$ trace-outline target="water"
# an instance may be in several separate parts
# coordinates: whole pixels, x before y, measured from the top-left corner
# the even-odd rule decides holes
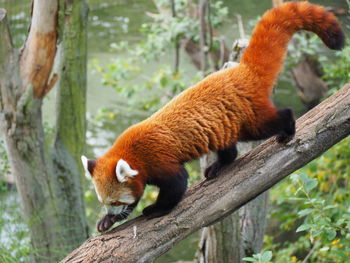
[[[89,0],[90,12],[89,16],[88,69],[88,83],[87,106],[88,116],[93,117],[101,107],[116,107],[123,104],[123,99],[111,88],[102,86],[100,76],[93,70],[92,61],[96,59],[103,65],[107,64],[115,57],[123,55],[114,53],[110,47],[111,43],[125,40],[132,44],[144,39],[139,30],[142,24],[151,20],[144,11],[156,13],[156,8],[150,0]],[[89,145],[91,145],[90,154],[98,156],[102,154],[115,138],[127,127],[145,117],[144,115],[131,113],[125,114],[121,109],[121,115],[117,118],[94,125],[90,123],[87,135]],[[229,7],[229,14],[232,14],[224,27],[220,31],[225,37],[228,44],[239,36],[235,16],[238,12],[242,16],[246,32],[249,35],[249,21],[262,14],[267,9],[271,7],[271,0],[226,0],[224,5]],[[0,7],[7,9],[14,42],[17,47],[23,46],[29,25],[30,0],[0,0]],[[0,236],[1,244],[10,244],[11,234],[17,229],[23,232],[24,225],[15,219],[20,215],[17,195],[13,193],[9,193],[0,195],[0,202],[4,211],[0,216],[0,220],[6,224],[0,230]],[[156,262],[173,262],[177,260],[192,260],[199,236],[193,235],[178,245],[170,252],[160,258]],[[280,81],[276,96],[277,98],[276,104],[281,107],[288,106],[296,109],[298,116],[303,112],[303,107],[296,95],[295,91],[287,81]],[[55,92],[51,92],[45,100],[44,111],[45,118],[48,123],[53,123],[54,103]],[[99,212],[94,199],[87,202],[90,223],[93,226]],[[169,55],[160,58],[160,62],[147,64],[148,71],[151,72],[155,70],[158,63],[166,63],[172,65],[171,50]],[[327,5],[346,7],[345,0],[320,0],[311,2]],[[181,60],[181,67],[185,68],[189,75],[196,71],[184,54]],[[9,203],[15,204],[10,208]],[[11,209],[11,214],[7,210]],[[16,227],[12,224],[16,222]]]

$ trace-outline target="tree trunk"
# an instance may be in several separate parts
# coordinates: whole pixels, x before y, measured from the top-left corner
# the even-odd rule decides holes
[[[308,110],[312,108],[317,105],[326,94],[329,89],[321,78],[322,74],[318,69],[320,68],[320,64],[316,58],[309,55],[304,54],[301,63],[294,67],[291,71],[293,78],[295,82],[299,97]]]
[[[56,83],[58,74],[50,75],[53,67],[58,36],[58,32],[62,33],[61,38],[63,45],[62,52],[66,52],[67,56],[63,56],[62,62],[65,66],[78,65],[68,69],[84,80],[86,76],[85,65],[78,63],[85,63],[86,51],[86,40],[84,26],[72,27],[73,24],[85,25],[86,22],[77,23],[86,19],[86,2],[79,1],[33,0],[33,15],[28,37],[21,54],[13,48],[10,34],[6,20],[6,10],[0,10],[0,37],[5,40],[0,47],[0,88],[1,127],[5,140],[12,171],[14,175],[24,214],[30,230],[30,236],[33,249],[32,260],[36,262],[56,262],[66,253],[79,245],[88,236],[81,189],[80,188],[80,174],[76,161],[81,146],[74,145],[84,141],[85,127],[84,115],[85,106],[79,106],[80,112],[66,111],[74,103],[85,105],[85,82],[79,82],[76,78],[70,81],[78,83],[74,87],[66,82],[73,76],[62,74],[60,81],[61,85],[58,100],[64,99],[66,104],[64,108],[59,108],[56,137],[54,148],[50,156],[47,149],[54,147],[46,145],[42,119],[42,99]],[[66,20],[60,19],[60,32],[58,28],[59,14]],[[70,39],[66,38],[69,32],[75,36]],[[70,95],[61,95],[70,91]]]
[[[208,11],[208,0],[199,0],[198,7],[199,18],[200,32],[199,39],[200,49],[200,69],[202,72],[206,72],[208,68],[208,51],[209,49],[207,41],[207,31],[208,27],[206,19]]]
[[[266,223],[266,218],[268,199],[268,192],[264,192],[231,215],[227,217],[213,226],[205,227],[202,232],[198,250],[196,254],[196,261],[200,263],[240,263],[244,257],[251,256],[260,251],[262,245]],[[238,150],[241,155],[256,147],[259,143],[249,142],[251,143],[238,143]],[[211,162],[207,160],[212,158],[201,158],[201,166],[203,171]]]
[[[59,80],[57,86],[55,135],[51,155],[53,170],[55,193],[60,200],[58,204],[60,212],[56,216],[60,216],[60,224],[64,237],[65,251],[70,251],[82,243],[88,236],[88,227],[85,215],[85,211],[81,183],[82,168],[80,165],[80,155],[84,152],[86,123],[85,117],[86,107],[87,49],[87,21],[88,9],[86,1],[73,0],[75,1],[66,1],[65,10],[65,15],[60,18],[61,28],[62,35],[57,55],[56,65],[58,69]]]
[[[287,143],[277,143],[276,138],[272,138],[238,159],[231,165],[222,171],[216,179],[210,180],[202,180],[190,188],[185,195],[184,199],[168,215],[158,218],[146,219],[143,215],[105,233],[87,240],[84,244],[65,258],[62,262],[93,262],[98,263],[103,262],[150,262],[170,249],[173,245],[204,226],[212,225],[230,214],[274,185],[288,175],[306,164],[324,152],[332,146],[350,134],[350,83],[296,121],[297,130],[295,138]]]

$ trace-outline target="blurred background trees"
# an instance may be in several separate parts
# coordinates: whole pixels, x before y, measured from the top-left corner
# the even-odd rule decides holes
[[[272,1],[206,1],[172,0],[136,1],[94,0],[89,2],[90,12],[88,38],[89,57],[87,107],[88,125],[87,129],[88,157],[100,156],[126,127],[145,118],[163,105],[174,96],[194,83],[210,72],[219,69],[226,60],[233,41],[240,37],[236,14],[241,14],[245,31],[248,36],[259,15],[272,6]],[[262,252],[253,256],[251,251],[247,254],[252,262],[345,262],[350,253],[349,218],[349,140],[345,139],[321,157],[271,189],[267,220],[267,228]],[[83,37],[85,7],[74,8],[70,5],[60,14],[59,47],[57,57],[61,57],[56,70],[61,81],[43,100],[43,126],[48,142],[43,151],[48,152],[49,160],[56,160],[69,156],[70,160],[54,161],[47,170],[57,176],[55,184],[59,185],[60,179],[71,176],[77,180],[79,172],[77,158],[83,151],[82,136],[84,123],[81,117],[84,111],[84,40],[69,42]],[[331,89],[316,93],[327,96],[350,81],[350,45],[336,55],[329,53],[315,36],[308,34],[300,34],[293,39],[284,72],[275,88],[274,101],[280,107],[292,107],[299,116],[311,107],[305,97],[305,85],[298,82],[295,71],[309,58],[317,59],[316,67],[312,67],[317,77],[321,76],[323,85]],[[19,202],[16,192],[10,190],[6,182],[11,182],[7,176],[1,183],[0,206],[3,213],[0,217],[0,260],[7,262],[25,261],[33,252],[29,247],[28,239],[31,220],[23,220],[17,207]],[[31,1],[23,0],[9,1],[3,0],[0,7],[8,9],[8,19],[15,47],[20,47],[26,39]],[[189,237],[155,262],[194,261],[200,234]],[[85,209],[92,234],[96,234],[94,226],[101,210],[91,185],[84,184]],[[317,0],[311,2],[333,7],[336,12],[346,14],[339,17],[344,25],[349,25],[348,7],[345,1]],[[137,208],[137,213],[156,199],[157,192],[156,188],[147,188],[143,201]],[[198,161],[187,165],[192,182],[201,177]],[[10,175],[6,152],[0,148],[2,174]],[[86,227],[81,223],[81,236],[87,237]],[[66,172],[67,163],[73,164],[74,169]],[[70,116],[81,116],[67,121],[63,120]],[[65,256],[65,251],[54,251],[61,256]],[[56,113],[62,121],[55,121]],[[56,99],[60,106],[55,110]],[[68,134],[73,131],[81,135]],[[74,128],[79,122],[81,127]],[[70,212],[64,216],[71,217]],[[76,1],[65,1],[70,4]],[[293,86],[299,87],[299,92]],[[67,196],[62,199],[69,200]]]

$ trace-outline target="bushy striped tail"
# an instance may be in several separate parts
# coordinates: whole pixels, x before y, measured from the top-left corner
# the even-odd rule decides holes
[[[306,30],[316,33],[330,49],[339,50],[345,45],[345,37],[341,27],[338,22],[336,17],[321,6],[312,4],[308,2],[287,2],[282,5],[266,12],[256,26],[253,32],[249,45],[243,55],[240,62],[249,67],[252,71],[261,76],[264,82],[264,86],[272,86],[282,67],[286,52],[288,43],[293,34],[299,30]]]

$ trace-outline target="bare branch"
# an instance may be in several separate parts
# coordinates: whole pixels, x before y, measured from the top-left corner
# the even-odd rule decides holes
[[[27,41],[26,41],[20,63],[20,69],[23,80],[23,88],[30,84],[34,87],[34,95],[38,98],[42,98],[46,94],[50,87],[48,87],[48,82],[56,53],[57,31],[58,7],[58,0],[33,0],[33,12],[31,25]]]
[[[180,57],[180,51],[179,38],[177,35],[175,39],[174,49],[175,53],[174,60],[174,68],[173,72],[174,74],[178,73],[179,69]],[[171,10],[173,19],[177,17],[175,4],[175,0],[170,0]]]
[[[0,65],[3,65],[4,63],[8,63],[8,58],[13,52],[13,46],[9,28],[7,21],[7,11],[4,9],[0,9],[0,35],[1,39],[0,50]]]
[[[7,126],[10,125],[10,120],[13,114],[15,107],[14,108],[15,94],[15,88],[19,82],[16,76],[16,72],[18,72],[17,61],[18,56],[15,51],[13,45],[10,31],[9,26],[7,20],[7,11],[4,9],[0,9],[0,37],[1,41],[0,46],[0,111],[5,119],[3,123]],[[11,89],[7,88],[9,87],[14,87]]]
[[[306,114],[297,121],[297,133],[295,138],[287,144],[278,144],[274,138],[267,141],[237,160],[229,167],[221,172],[219,177],[211,181],[203,180],[191,187],[184,199],[169,215],[159,218],[148,220],[141,216],[122,225],[104,234],[91,238],[65,258],[62,262],[150,262],[168,250],[176,243],[204,226],[210,225],[220,220],[275,184],[288,175],[320,155],[333,145],[350,134],[350,83],[341,90]],[[135,236],[133,229],[137,229]]]
[[[208,11],[207,9],[208,7],[208,0],[200,0],[198,4],[199,12],[200,32],[200,67],[201,71],[206,71],[208,67],[208,58],[207,60],[208,55],[207,36],[207,30],[206,15]]]

